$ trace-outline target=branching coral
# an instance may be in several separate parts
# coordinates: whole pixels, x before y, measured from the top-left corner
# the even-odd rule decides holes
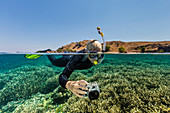
[[[82,99],[78,100],[78,98],[74,96],[70,98],[66,104],[65,112],[112,112],[129,112],[133,113],[152,112],[169,112],[170,102],[169,96],[170,94],[170,88],[169,77],[167,80],[167,78],[169,71],[164,68],[160,67],[150,66],[147,68],[139,66],[126,65],[105,65],[107,66],[102,66],[97,69],[95,74],[91,77],[90,78],[86,78],[87,81],[92,82],[97,81],[99,84],[101,92],[99,100],[91,101],[84,99]],[[107,72],[108,73],[103,73],[103,72]]]
[[[53,69],[43,66],[39,67],[35,67],[28,66],[24,67],[18,68],[12,71],[12,73],[10,70],[10,74],[11,76],[14,72],[15,73],[15,77],[14,75],[9,82],[7,82],[3,88],[0,91],[1,98],[0,96],[1,105],[5,104],[10,101],[16,100],[20,98],[29,98],[32,94],[36,94],[38,92],[46,93],[50,91],[51,90],[50,87],[45,87],[47,86],[52,85],[53,82],[49,82],[52,80],[48,80],[49,78],[54,76],[54,74]],[[57,80],[56,83],[54,87],[56,87],[58,84]]]
[[[50,66],[50,68],[44,67],[38,69],[41,69],[35,73],[36,69],[29,68],[18,70],[14,76],[10,76],[10,73],[14,73],[11,71],[8,75],[11,77],[6,77],[6,81],[13,80],[5,86],[0,92],[2,102],[7,101],[5,97],[9,96],[5,88],[10,88],[8,89],[13,90],[10,85],[16,88],[15,84],[20,80],[19,84],[24,84],[20,81],[24,81],[24,76],[28,75],[34,78],[31,74],[35,74],[36,76],[34,80],[38,79],[43,81],[42,87],[38,87],[41,89],[36,89],[36,84],[34,84],[33,90],[29,90],[32,92],[26,92],[33,95],[35,90],[47,94],[38,94],[31,97],[23,102],[18,102],[14,104],[19,106],[13,112],[45,112],[52,113],[56,112],[81,113],[79,112],[88,113],[90,112],[95,113],[106,113],[104,112],[113,113],[128,112],[132,113],[155,112],[167,113],[170,112],[170,64],[170,56],[160,56],[162,57],[147,55],[110,55],[105,58],[104,62],[100,65],[87,70],[78,71],[74,71],[69,79],[72,80],[81,80],[83,79],[89,82],[97,82],[99,85],[101,93],[99,99],[90,101],[89,99],[81,98],[76,97],[73,93],[58,86],[60,84],[55,84],[58,78],[55,77],[54,72]],[[14,97],[27,97],[27,95],[23,96],[24,90],[17,89],[15,90],[16,94],[10,93]],[[38,76],[41,72],[38,72],[41,70],[45,74],[47,70],[47,72],[53,75],[43,74],[42,78],[43,77],[48,76],[48,78],[43,79]],[[54,86],[54,90],[47,89],[51,86],[50,85]],[[7,104],[5,108],[10,108],[11,103]],[[22,75],[19,80],[17,77],[17,74]],[[32,80],[27,80],[28,83],[33,82]],[[59,71],[55,71],[58,75],[60,70]],[[29,88],[29,84],[25,85]],[[2,111],[6,110],[2,107]],[[46,69],[43,71],[44,68]]]

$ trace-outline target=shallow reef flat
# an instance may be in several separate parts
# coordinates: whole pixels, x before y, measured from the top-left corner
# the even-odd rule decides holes
[[[56,68],[50,65],[48,61],[42,66],[24,66],[9,70],[4,73],[1,73],[0,78],[0,84],[2,84],[0,88],[0,99],[1,107],[0,112],[26,113],[52,113],[56,112],[57,113],[61,112],[66,113],[124,113],[128,112],[133,113],[144,113],[142,112],[151,113],[157,112],[164,113],[170,113],[170,55],[106,55],[103,63],[97,66],[92,67],[91,69],[78,71],[77,70],[72,73],[70,80],[79,80],[83,79],[89,82],[97,82],[99,85],[101,93],[99,99],[90,101],[89,99],[79,98],[66,89],[61,88],[58,83],[58,77],[61,72],[64,68]]]

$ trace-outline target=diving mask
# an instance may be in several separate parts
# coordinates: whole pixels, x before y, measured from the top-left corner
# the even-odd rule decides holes
[[[89,54],[90,52],[89,56],[90,60],[96,65],[98,64],[98,59],[100,59],[102,57],[100,53],[99,55],[98,52],[94,51],[90,51],[86,49]]]

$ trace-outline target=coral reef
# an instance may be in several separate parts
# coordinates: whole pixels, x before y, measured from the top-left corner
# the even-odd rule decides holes
[[[72,93],[65,89],[61,88],[61,86],[58,86],[54,91],[47,94],[45,94],[37,93],[36,95],[32,95],[31,98],[26,100],[27,101],[22,102],[22,104],[18,105],[13,112],[16,113],[45,113],[49,112],[47,113],[56,113],[54,112],[58,113],[59,111],[63,111],[63,106],[64,108],[65,104],[61,104],[61,103],[65,103],[66,102],[68,98],[72,96]],[[5,108],[10,108],[7,106],[2,109],[5,110]]]
[[[79,99],[78,97],[74,96],[68,99],[68,101],[66,104],[65,108],[65,112],[102,112],[100,113],[107,112],[131,112],[133,113],[138,111],[139,112],[167,112],[169,111],[170,103],[170,85],[169,80],[167,76],[161,77],[160,76],[156,70],[158,70],[159,69],[155,67],[153,71],[149,70],[150,73],[148,73],[148,69],[142,68],[143,73],[141,75],[140,71],[142,67],[135,67],[136,69],[132,69],[135,68],[131,66],[114,66],[110,65],[112,66],[101,66],[96,74],[91,77],[86,79],[88,81],[92,82],[96,81],[98,82],[101,89],[100,99],[91,101],[87,99]],[[118,68],[118,70],[122,69],[121,72],[117,73],[113,73],[112,71],[116,71]],[[106,73],[101,73],[106,69],[104,68],[109,68],[108,72]],[[160,71],[165,74],[166,74],[170,73],[165,70],[163,71],[164,70]],[[129,69],[134,70],[130,72],[125,72]]]
[[[8,103],[6,102],[13,101],[17,100],[21,98],[22,98],[26,99],[33,94],[39,93],[37,92],[47,93],[51,91],[57,87],[59,85],[57,81],[57,77],[55,80],[54,75],[55,75],[53,69],[45,66],[36,67],[32,66],[26,66],[18,68],[11,70],[7,73],[0,77],[3,78],[5,82],[4,85],[3,89],[0,90],[0,99],[1,105],[4,105]],[[49,87],[50,86],[52,87]]]
[[[33,113],[56,113],[60,112],[71,113],[81,113],[79,112],[88,113],[127,113],[125,112],[134,113],[152,112],[169,113],[170,111],[170,56],[166,55],[124,55],[106,55],[104,60],[102,64],[87,70],[74,71],[69,79],[72,80],[81,80],[83,79],[89,82],[97,82],[99,85],[101,93],[99,99],[90,101],[89,99],[85,98],[79,98],[69,91],[69,90],[61,88],[57,82],[59,74],[62,70],[62,68],[57,68],[53,67],[47,63],[46,66],[37,66],[39,67],[31,66],[18,68],[10,71],[6,73],[1,74],[0,79],[0,83],[4,84],[1,86],[0,95],[1,104],[3,105],[0,111],[1,112],[28,113],[26,112]],[[23,86],[25,82],[26,86]]]

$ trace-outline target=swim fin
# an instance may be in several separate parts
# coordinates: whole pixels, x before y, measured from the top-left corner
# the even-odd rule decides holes
[[[30,59],[36,59],[42,56],[43,55],[35,54],[27,54],[23,57]],[[46,53],[48,51],[53,51],[50,49],[45,50],[38,51],[35,53]]]
[[[41,56],[43,55],[33,54],[27,54],[23,57],[30,59],[36,59],[40,57]]]

